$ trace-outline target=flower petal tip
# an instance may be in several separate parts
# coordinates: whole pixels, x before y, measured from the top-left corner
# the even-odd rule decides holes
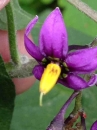
[[[38,15],[37,15],[34,17],[38,19]]]
[[[59,7],[56,7],[54,11],[58,11],[56,12],[62,15]]]
[[[25,34],[28,36],[28,35],[33,27],[34,27],[38,20],[38,16],[37,15],[33,18],[35,19],[32,19],[29,23],[26,28]]]
[[[54,8],[57,10],[60,10],[59,7]]]

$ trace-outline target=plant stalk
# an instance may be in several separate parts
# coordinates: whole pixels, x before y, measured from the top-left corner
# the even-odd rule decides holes
[[[82,106],[81,102],[82,98],[82,91],[80,91],[78,95],[76,97],[75,101],[75,105],[72,113],[74,114],[75,113],[81,110],[82,110]]]
[[[13,63],[18,65],[19,64],[20,64],[19,56],[17,46],[16,33],[15,22],[14,13],[13,9],[12,4],[10,1],[9,4],[5,7],[7,16],[8,30],[9,44],[11,58]]]

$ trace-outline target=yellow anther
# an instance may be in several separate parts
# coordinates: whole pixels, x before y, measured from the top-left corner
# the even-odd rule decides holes
[[[51,64],[48,64],[42,75],[40,82],[40,91],[41,95],[40,96],[40,101],[42,105],[42,99],[41,101],[42,98],[41,97],[45,94],[47,93],[53,88],[57,81],[59,77],[61,72],[61,67],[57,64],[53,63],[49,63]]]

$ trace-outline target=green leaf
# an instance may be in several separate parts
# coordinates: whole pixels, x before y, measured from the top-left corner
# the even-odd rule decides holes
[[[68,35],[69,45],[86,45],[90,44],[93,40],[94,38],[93,37],[81,32],[82,31],[79,31],[73,28],[69,27],[67,27]]]
[[[12,118],[12,117],[14,106],[15,92],[15,88],[13,83],[6,71],[2,58],[0,56],[0,130],[9,130]]]
[[[18,0],[11,0],[11,2],[13,6],[13,11],[15,20],[16,28],[17,30],[25,28],[28,23],[32,18],[32,15],[27,13],[27,12],[22,9],[19,5]],[[0,13],[0,29],[5,30],[7,30],[7,21],[5,8],[1,10]]]

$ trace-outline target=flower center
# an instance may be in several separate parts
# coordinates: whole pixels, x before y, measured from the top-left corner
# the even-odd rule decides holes
[[[47,57],[48,58],[44,58],[42,61],[43,66],[45,67],[50,63],[52,63],[59,64],[59,65],[61,68],[61,73],[59,78],[62,78],[60,79],[65,78],[66,78],[69,72],[69,70],[67,64],[61,60],[57,58]]]
[[[49,58],[45,58],[42,60],[42,64],[45,68],[45,69],[42,75],[40,82],[40,94],[41,92],[40,97],[40,104],[42,107],[42,99],[43,95],[44,95],[50,91],[54,86],[56,83],[59,77],[60,78],[66,78],[69,71],[69,70],[65,62],[63,62],[59,59],[57,58],[47,57]]]

